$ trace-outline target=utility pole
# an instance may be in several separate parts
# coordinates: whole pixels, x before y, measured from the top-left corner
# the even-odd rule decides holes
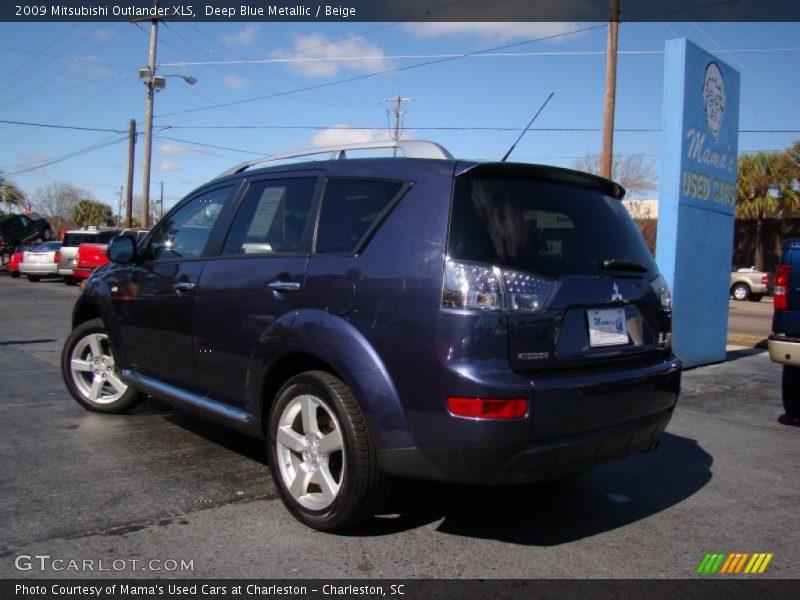
[[[129,140],[128,173],[127,182],[125,224],[125,228],[130,228],[132,224],[133,182],[134,176],[135,146],[137,133],[136,130],[136,120],[130,119]]]
[[[619,0],[610,0],[610,13],[607,48],[606,90],[605,95],[604,118],[602,149],[600,163],[600,174],[609,180],[612,176],[613,154],[613,142],[616,80],[619,13]]]
[[[116,220],[116,224],[117,228],[121,228],[122,220],[122,204],[124,193],[124,186],[119,186],[118,192],[117,207],[116,216],[117,216]]]
[[[160,183],[160,190],[159,213],[159,219],[163,217],[164,209],[163,211],[164,193],[164,184],[163,179]]]
[[[389,126],[389,132],[391,137],[394,141],[398,141],[402,134],[402,119],[406,112],[403,107],[403,103],[410,103],[416,99],[409,97],[402,97],[398,94],[395,98],[390,98],[384,99],[384,103],[391,105],[386,109],[387,115],[387,120],[392,114],[394,117],[394,127]],[[393,151],[393,156],[396,156],[396,147]]]
[[[147,89],[145,116],[144,147],[143,156],[143,180],[141,204],[141,227],[148,228],[149,224],[149,200],[152,145],[152,128],[154,96],[157,88],[155,79],[158,26],[158,18],[154,17],[151,21],[151,26],[148,65],[149,77],[145,82]],[[158,13],[159,0],[152,0],[155,9],[154,14]]]

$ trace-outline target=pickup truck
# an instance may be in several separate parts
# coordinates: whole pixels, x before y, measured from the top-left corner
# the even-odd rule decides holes
[[[771,361],[783,364],[782,397],[787,416],[795,420],[800,420],[800,238],[785,241],[782,248],[782,253],[775,280],[774,297],[774,309],[772,327],[773,332],[767,341]]]
[[[760,301],[763,296],[770,293],[771,289],[769,274],[759,271],[753,267],[748,268],[742,268],[731,272],[730,285],[730,294],[734,299],[739,301],[750,300],[756,302]]]
[[[72,276],[78,279],[87,279],[97,267],[104,265],[109,261],[107,254],[108,242],[87,242],[81,243],[78,247],[75,266],[72,270]],[[118,234],[131,237],[138,243],[149,230],[135,229],[125,229]]]

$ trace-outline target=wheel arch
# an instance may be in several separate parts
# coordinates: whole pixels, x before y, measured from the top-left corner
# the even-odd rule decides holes
[[[412,445],[407,418],[394,383],[377,353],[364,336],[352,325],[344,319],[320,310],[307,310],[299,313],[277,358],[263,370],[261,381],[256,388],[258,406],[263,428],[267,425],[271,406],[280,387],[291,377],[302,372],[316,370],[325,371],[341,379],[351,390],[365,418],[373,439],[379,448],[406,447]]]

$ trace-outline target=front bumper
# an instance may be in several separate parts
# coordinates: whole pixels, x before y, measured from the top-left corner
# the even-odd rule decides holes
[[[795,338],[783,336],[777,336],[773,334],[768,338],[768,349],[771,360],[776,363],[793,366],[800,366],[800,338]]]

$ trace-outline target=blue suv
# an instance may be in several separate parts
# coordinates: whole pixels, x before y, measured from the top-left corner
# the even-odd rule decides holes
[[[403,157],[345,158],[352,148],[314,149],[331,153],[330,159],[253,168],[260,164],[310,153],[270,157],[238,166],[195,191],[173,208],[137,246],[131,238],[117,237],[107,250],[111,262],[94,273],[73,309],[73,330],[63,349],[62,372],[71,394],[87,409],[111,414],[126,411],[149,394],[266,441],[271,471],[287,508],[301,521],[319,530],[339,530],[366,520],[378,511],[390,476],[485,484],[509,484],[573,476],[609,460],[654,449],[671,416],[679,393],[681,364],[671,349],[671,293],[622,202],[623,188],[597,176],[549,166],[454,160],[446,150],[428,141],[388,142]],[[375,143],[356,146],[363,150],[388,146]]]
[[[800,420],[800,239],[791,239],[784,242],[775,280],[774,297],[774,311],[772,325],[773,332],[768,341],[769,353],[772,361],[783,365],[782,386],[782,399],[787,416],[794,420]]]

